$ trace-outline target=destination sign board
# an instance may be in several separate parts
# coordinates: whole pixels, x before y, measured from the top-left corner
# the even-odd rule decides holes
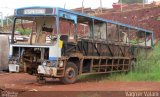
[[[24,12],[24,14],[45,14],[45,9],[25,9]]]
[[[34,8],[26,8],[16,9],[15,11],[15,15],[51,15],[56,14],[53,12],[57,10],[53,8],[36,8],[32,7]]]

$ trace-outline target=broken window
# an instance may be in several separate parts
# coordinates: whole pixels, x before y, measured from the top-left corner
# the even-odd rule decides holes
[[[94,25],[94,38],[97,39],[104,39],[105,41],[106,37],[106,24],[104,23],[97,23],[95,24]]]
[[[21,43],[36,44],[50,44],[54,42],[55,41],[57,36],[56,29],[55,17],[44,17],[46,18],[42,17],[22,17],[24,18],[20,18],[16,20],[15,34],[17,33],[21,35],[24,35],[22,36],[18,36],[18,35],[14,37],[14,41],[17,43]]]

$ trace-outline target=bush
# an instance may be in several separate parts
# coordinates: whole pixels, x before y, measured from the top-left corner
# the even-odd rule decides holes
[[[28,28],[26,29],[18,28],[15,30],[19,32],[19,34],[24,35],[30,35],[32,31],[32,30]]]

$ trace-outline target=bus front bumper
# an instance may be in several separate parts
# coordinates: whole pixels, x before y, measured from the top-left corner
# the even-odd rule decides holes
[[[57,68],[55,67],[51,67],[40,65],[39,64],[37,71],[39,72],[37,73],[45,76],[49,76],[56,77],[57,75]]]

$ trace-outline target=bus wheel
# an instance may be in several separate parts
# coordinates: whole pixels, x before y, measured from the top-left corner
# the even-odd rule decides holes
[[[61,78],[61,81],[65,84],[70,84],[74,83],[77,79],[78,71],[77,67],[74,63],[70,62],[69,62],[66,67],[64,76],[65,77]]]

